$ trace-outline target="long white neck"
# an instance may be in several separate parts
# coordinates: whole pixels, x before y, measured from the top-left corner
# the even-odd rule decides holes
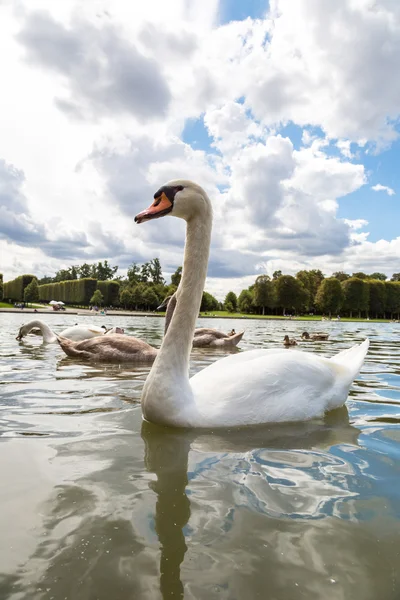
[[[202,211],[198,213],[187,222],[186,238],[182,277],[177,293],[177,304],[170,324],[155,362],[147,379],[142,394],[142,408],[144,417],[148,420],[160,423],[173,421],[174,412],[181,414],[192,399],[192,395],[189,382],[189,361],[196,321],[198,316],[207,272],[212,226],[212,216],[211,205],[207,203]]]
[[[28,329],[27,334],[34,328],[39,328],[42,334],[43,338],[43,342],[48,343],[54,343],[57,339],[55,335],[48,325],[42,321],[38,320],[33,320],[27,324]]]

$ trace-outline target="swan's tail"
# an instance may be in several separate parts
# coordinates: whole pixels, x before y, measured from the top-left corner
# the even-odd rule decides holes
[[[241,340],[244,334],[244,331],[243,331],[223,339],[224,345],[227,346],[237,346],[238,344]]]
[[[359,373],[364,362],[369,346],[369,339],[367,338],[362,343],[358,345],[342,351],[337,354],[330,359],[333,362],[339,365],[346,367],[352,375],[353,380]]]

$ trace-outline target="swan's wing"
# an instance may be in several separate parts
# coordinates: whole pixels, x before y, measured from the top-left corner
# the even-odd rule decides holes
[[[200,336],[207,335],[211,336],[216,339],[229,337],[227,335],[227,334],[216,329],[210,328],[197,328],[194,333],[194,337],[196,337]]]
[[[225,426],[247,425],[268,422],[306,420],[323,414],[326,409],[345,403],[349,385],[343,376],[348,370],[344,367],[335,365],[328,359],[310,353],[290,351],[282,349],[278,351],[252,351],[244,353],[245,360],[235,362],[236,355],[219,361],[192,377],[190,381],[197,408],[204,422],[210,421],[216,426]]]
[[[104,334],[104,329],[95,325],[84,326],[82,325],[76,325],[68,328],[62,331],[59,335],[74,341],[79,341],[88,339]]]
[[[84,340],[75,342],[58,337],[58,342],[66,353],[71,356],[80,356],[92,360],[116,362],[128,362],[142,359],[147,360],[155,358],[157,350],[142,340],[121,334],[112,334],[105,336],[98,336]]]
[[[207,367],[207,371],[210,373],[212,369],[221,370],[221,365],[224,367],[230,365],[234,366],[238,366],[249,361],[253,361],[257,358],[265,356],[269,356],[273,354],[283,353],[287,353],[289,351],[284,348],[272,348],[270,349],[257,349],[240,352],[240,353],[227,356],[220,360],[216,361]]]

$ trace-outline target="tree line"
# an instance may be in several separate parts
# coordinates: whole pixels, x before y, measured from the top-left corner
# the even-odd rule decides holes
[[[362,272],[356,272],[351,275],[341,271],[335,273],[326,279],[321,270],[313,270],[301,270],[295,276],[285,275],[280,271],[276,271],[271,279],[268,275],[260,275],[253,285],[241,292],[237,298],[231,291],[227,294],[224,304],[226,310],[230,312],[237,310],[244,313],[281,314],[324,314],[328,315],[337,314],[362,317],[392,317],[400,314],[400,273],[395,273],[389,282],[385,274],[376,272],[369,275]]]
[[[205,312],[226,311],[230,313],[261,314],[338,314],[352,316],[392,317],[400,314],[400,273],[394,273],[389,281],[385,274],[377,272],[370,274],[359,272],[350,274],[340,271],[326,278],[320,269],[300,270],[295,276],[284,274],[280,271],[275,271],[272,276],[260,275],[250,287],[241,291],[238,296],[232,291],[228,292],[222,304],[211,294],[204,291],[200,311]],[[106,261],[90,265],[86,263],[58,271],[55,276],[38,279],[33,275],[23,275],[3,284],[0,275],[0,292],[3,287],[5,299],[30,302],[60,300],[71,305],[93,305],[140,310],[155,310],[166,296],[173,294],[179,286],[182,274],[182,266],[178,267],[171,277],[171,281],[168,285],[163,277],[161,264],[158,257],[142,264],[134,263],[128,268],[126,277],[117,276],[118,267],[111,265]],[[97,276],[87,277],[88,272]]]

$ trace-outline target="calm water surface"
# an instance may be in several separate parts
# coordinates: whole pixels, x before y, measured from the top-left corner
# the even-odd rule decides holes
[[[14,339],[20,325],[30,319],[27,314],[0,314],[0,598],[4,600],[152,600],[171,598],[211,600],[371,599],[398,600],[400,596],[400,324],[320,323],[202,320],[200,324],[225,330],[246,328],[241,348],[280,346],[284,333],[300,335],[306,325],[309,330],[323,329],[330,331],[332,341],[303,344],[302,348],[328,355],[370,336],[371,348],[361,375],[353,387],[346,407],[316,421],[223,432],[200,432],[162,429],[142,422],[139,398],[149,368],[87,365],[65,357],[57,345],[42,345],[40,337],[30,336],[20,343]],[[47,315],[43,317],[56,332],[79,321],[124,326],[128,332],[159,346],[165,320],[157,318],[86,317]],[[224,355],[200,348],[192,354],[192,373]]]

